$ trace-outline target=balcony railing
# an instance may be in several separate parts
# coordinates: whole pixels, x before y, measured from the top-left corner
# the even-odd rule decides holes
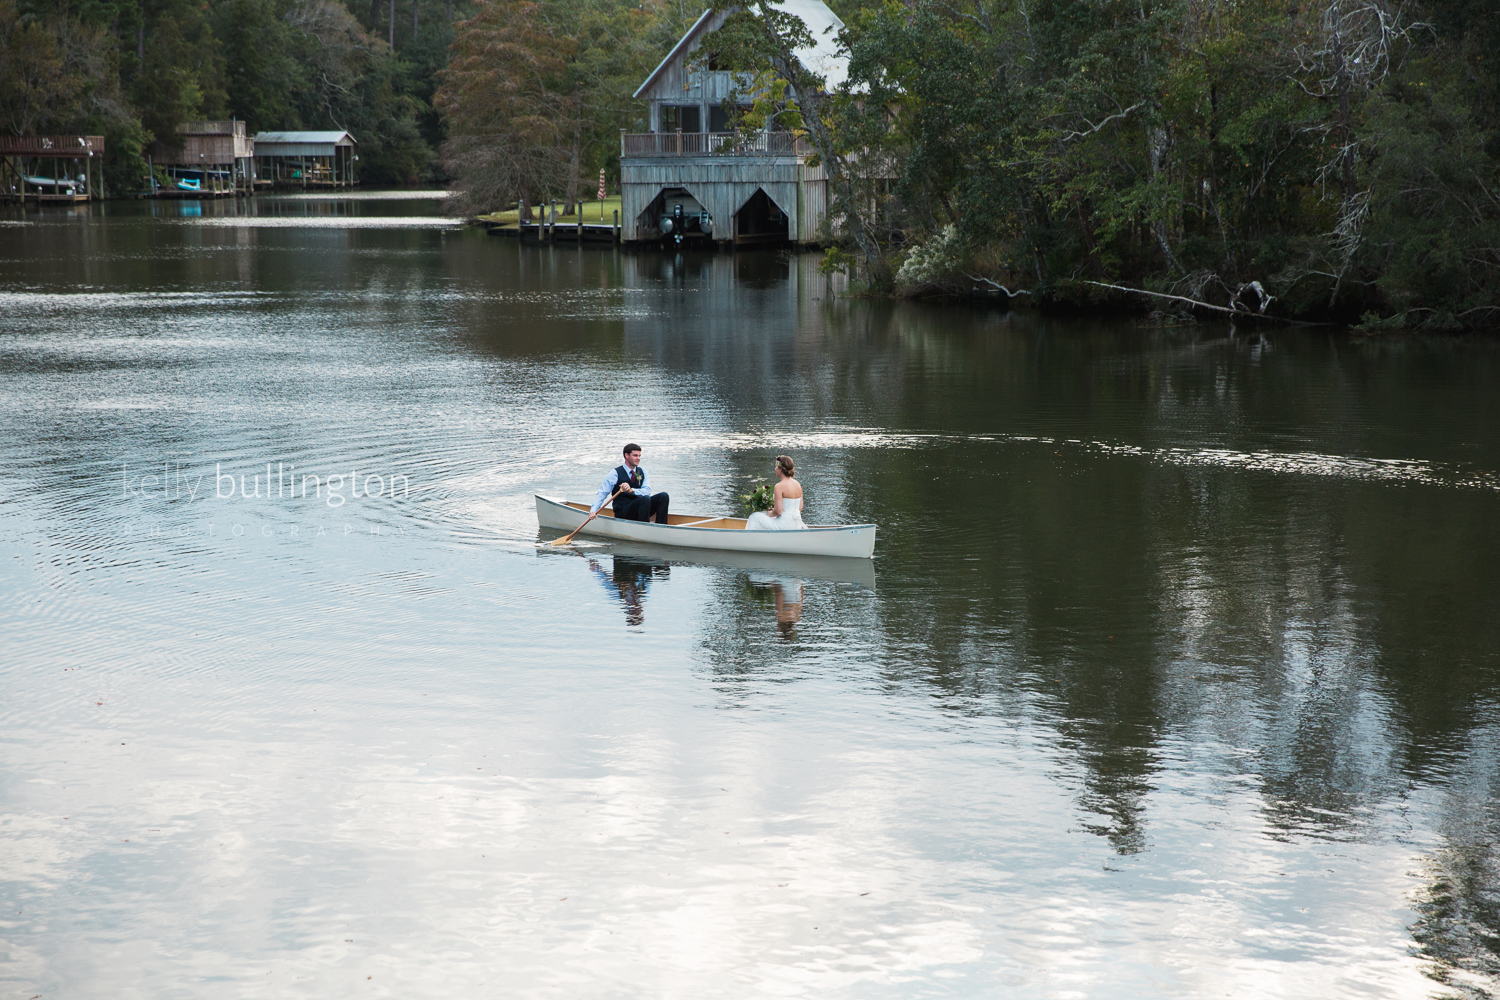
[[[19,155],[53,157],[73,157],[95,155],[103,155],[105,139],[101,136],[53,135],[49,136],[0,136],[0,156]]]
[[[179,124],[176,130],[177,134],[190,135],[231,135],[243,137],[247,135],[246,122],[235,120],[233,121],[190,121]]]
[[[814,153],[806,139],[787,132],[764,132],[749,136],[742,136],[736,133],[677,132],[621,133],[621,156],[767,156],[805,156]]]

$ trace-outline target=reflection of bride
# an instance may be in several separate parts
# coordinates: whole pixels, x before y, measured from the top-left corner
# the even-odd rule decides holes
[[[801,621],[804,599],[804,588],[801,580],[791,580],[784,584],[778,581],[773,584],[773,592],[777,625],[784,635],[790,635],[790,628]]]
[[[801,484],[794,478],[795,466],[790,456],[777,456],[775,469],[778,481],[773,491],[773,504],[770,512],[756,512],[748,516],[746,530],[793,530],[806,528],[801,519],[803,492]]]
[[[804,603],[804,581],[799,578],[771,574],[751,573],[749,579],[752,586],[759,588],[770,588],[778,629],[785,638],[795,638],[794,626],[802,619]]]

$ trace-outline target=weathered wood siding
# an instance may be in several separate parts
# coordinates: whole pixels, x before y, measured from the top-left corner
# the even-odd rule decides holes
[[[660,104],[699,104],[703,127],[707,128],[708,106],[722,102],[731,88],[730,74],[726,72],[708,72],[705,68],[689,69],[695,51],[699,48],[702,38],[722,25],[725,15],[716,11],[699,23],[669,59],[649,86],[638,92],[636,96],[647,101],[649,106],[649,127],[653,132],[661,129]]]
[[[789,239],[801,243],[814,242],[827,209],[826,176],[821,167],[810,167],[796,156],[766,157],[705,155],[674,157],[631,157],[622,159],[622,237],[630,241],[657,238],[655,220],[644,213],[664,188],[684,187],[714,218],[716,240],[732,239],[734,214],[760,189],[788,216]]]
[[[802,170],[802,183],[799,188],[801,199],[798,209],[798,218],[802,224],[795,239],[800,243],[819,243],[819,229],[826,219],[828,210],[828,186],[826,173],[821,166],[814,168],[803,165]]]
[[[660,73],[635,95],[649,103],[649,127],[653,132],[662,130],[661,105],[698,105],[700,113],[700,130],[709,131],[710,110],[725,103],[735,88],[734,75],[726,71],[709,71],[704,63],[693,66],[703,38],[722,25],[725,16],[721,11],[710,14],[685,40],[686,44],[660,68]],[[739,88],[743,96],[751,79],[749,75],[743,75]]]
[[[183,123],[177,130],[175,146],[167,143],[159,152],[157,162],[172,165],[214,165],[233,164],[236,160],[252,157],[254,153],[253,141],[247,136],[245,123],[240,121],[197,121]]]
[[[184,165],[216,165],[231,164],[237,159],[252,156],[249,139],[226,135],[181,135],[176,137],[180,144],[176,152],[168,154],[157,162]]]

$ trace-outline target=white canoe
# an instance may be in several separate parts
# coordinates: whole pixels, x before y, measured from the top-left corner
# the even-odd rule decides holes
[[[661,545],[743,552],[832,556],[869,559],[873,554],[876,524],[810,526],[801,530],[746,530],[746,519],[672,513],[666,525],[615,518],[607,507],[580,534]],[[541,526],[566,532],[576,529],[587,519],[590,505],[536,495],[537,517]]]

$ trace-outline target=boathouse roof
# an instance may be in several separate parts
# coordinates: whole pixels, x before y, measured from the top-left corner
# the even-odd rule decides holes
[[[332,156],[336,147],[350,147],[357,143],[347,131],[262,131],[254,137],[256,156]]]
[[[796,49],[794,53],[806,69],[822,77],[827,90],[834,90],[847,79],[848,56],[839,49],[837,35],[844,25],[840,18],[821,0],[777,0],[772,5],[775,9],[798,17],[806,26],[813,40],[812,47]],[[706,10],[635,92],[637,98],[648,96],[648,92],[663,74],[701,44],[702,38],[723,24],[724,13]]]

